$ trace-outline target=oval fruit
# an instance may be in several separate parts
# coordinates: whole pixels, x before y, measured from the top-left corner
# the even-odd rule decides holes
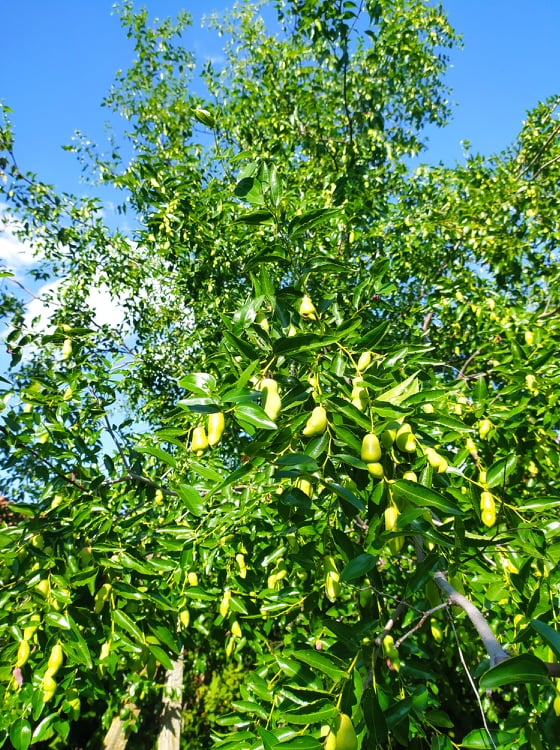
[[[208,440],[204,426],[196,426],[193,431],[191,446],[191,450],[199,455],[208,447]]]
[[[492,424],[489,419],[485,418],[479,422],[479,432],[481,439],[485,439],[488,435],[492,427]]]
[[[213,412],[208,417],[208,444],[212,446],[216,445],[220,440],[223,434],[225,427],[225,418],[223,412]]]
[[[72,341],[70,338],[66,338],[63,343],[61,352],[62,356],[62,360],[67,360],[72,354]]]
[[[15,666],[20,667],[24,666],[27,661],[29,657],[30,652],[30,648],[29,644],[27,640],[22,640],[19,645],[17,654],[17,658]]]
[[[306,317],[312,320],[317,320],[317,311],[309,295],[305,294],[301,300],[299,308],[299,313],[302,317]]]
[[[418,478],[415,472],[411,470],[407,470],[403,475],[403,479],[407,480],[408,481],[417,482]]]
[[[63,662],[63,651],[62,647],[60,643],[56,643],[53,647],[50,654],[48,662],[48,670],[50,673],[52,675],[56,674]]]
[[[357,367],[358,372],[361,372],[368,368],[371,363],[372,359],[372,354],[369,350],[361,354],[358,360]]]
[[[280,413],[282,404],[280,396],[278,392],[278,382],[271,378],[266,378],[261,381],[260,388],[264,395],[263,409],[267,415],[272,421],[276,421]]]
[[[104,607],[105,603],[109,597],[112,587],[110,583],[104,583],[97,592],[94,598],[94,614],[100,614]]]
[[[382,453],[379,438],[373,433],[367,433],[363,439],[361,449],[361,459],[366,463],[377,462],[380,460]]]
[[[352,721],[348,715],[342,713],[336,719],[333,727],[326,736],[324,746],[324,750],[357,750],[358,746],[358,739]]]
[[[367,464],[368,472],[375,478],[379,479],[383,479],[384,475],[384,468],[382,463],[378,462],[371,462]]]
[[[425,452],[429,465],[436,469],[438,473],[445,473],[448,468],[448,464],[447,460],[436,451],[432,448],[429,447],[425,449]]]
[[[56,691],[57,683],[47,669],[42,681],[43,697],[43,701],[46,703],[52,699]]]
[[[312,436],[322,434],[325,432],[327,425],[327,413],[323,406],[318,405],[314,408],[304,428],[303,433],[304,436]]]
[[[340,585],[339,581],[340,577],[334,558],[331,556],[327,556],[324,561],[325,571],[325,593],[330,602],[334,602],[340,594]]]
[[[409,424],[403,423],[396,432],[395,442],[400,451],[412,453],[416,451],[416,439]]]

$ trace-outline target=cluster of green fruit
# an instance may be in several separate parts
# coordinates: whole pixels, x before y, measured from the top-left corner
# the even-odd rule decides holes
[[[224,413],[220,411],[208,414],[207,427],[200,425],[193,428],[190,450],[200,456],[209,446],[212,447],[219,443],[223,434],[225,427],[225,420]]]

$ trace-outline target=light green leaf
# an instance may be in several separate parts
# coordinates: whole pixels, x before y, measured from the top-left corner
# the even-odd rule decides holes
[[[512,657],[500,663],[483,674],[480,680],[480,687],[483,689],[493,689],[507,685],[521,682],[526,683],[536,683],[545,684],[550,682],[550,677],[546,665],[539,659],[533,655],[528,653]]]

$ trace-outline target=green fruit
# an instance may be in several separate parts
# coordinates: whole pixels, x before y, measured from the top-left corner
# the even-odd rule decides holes
[[[369,350],[361,354],[358,361],[357,366],[357,371],[361,372],[368,368],[371,363],[372,359],[372,354]]]
[[[15,666],[20,667],[24,666],[27,661],[29,657],[30,652],[30,648],[29,644],[27,640],[22,640],[19,645],[17,655],[17,660]]]
[[[489,433],[492,428],[492,424],[489,419],[485,418],[479,422],[479,432],[481,439],[485,439]]]
[[[48,670],[51,675],[56,674],[63,662],[63,651],[62,647],[60,643],[56,643],[53,647],[50,654],[48,662]]]
[[[299,313],[302,317],[306,317],[312,320],[317,320],[317,311],[310,297],[306,293],[303,297],[300,303],[299,309]]]
[[[70,338],[66,338],[63,343],[62,350],[62,360],[68,360],[72,353],[72,341]]]
[[[325,432],[327,425],[327,413],[323,406],[318,406],[313,409],[312,413],[308,419],[303,432],[303,436],[312,436],[322,434]]]
[[[361,450],[361,459],[366,463],[379,462],[382,453],[379,438],[373,433],[368,433],[363,438]]]
[[[397,431],[395,440],[397,446],[401,451],[411,453],[416,452],[416,439],[409,424],[403,423]]]
[[[198,426],[193,429],[191,447],[191,451],[197,453],[199,456],[208,446],[208,440],[204,426]]]
[[[357,750],[358,746],[358,739],[350,717],[343,713],[335,720],[334,726],[325,737],[324,750]]]
[[[112,588],[111,584],[105,582],[100,588],[97,592],[94,599],[94,614],[100,614],[104,607],[104,605],[108,598],[111,592]]]
[[[327,556],[324,561],[325,573],[325,592],[328,599],[332,602],[336,601],[336,600],[340,594],[340,582],[339,584],[340,575],[334,559],[332,556]]]
[[[382,463],[378,462],[372,462],[367,464],[368,471],[374,478],[381,479],[384,477],[384,469]]]
[[[208,417],[208,444],[212,446],[216,445],[220,440],[225,428],[225,420],[223,412],[213,412]]]
[[[280,413],[282,404],[281,402],[281,398],[278,392],[278,384],[274,379],[266,378],[260,382],[260,388],[264,395],[263,409],[267,415],[272,421],[276,421]]]
[[[429,447],[425,449],[425,452],[429,465],[436,469],[438,473],[443,473],[447,472],[448,464],[447,460],[436,451],[432,448]]]

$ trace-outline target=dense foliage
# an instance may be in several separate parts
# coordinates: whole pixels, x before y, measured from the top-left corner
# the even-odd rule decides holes
[[[177,736],[174,709],[183,709],[183,747],[355,750],[361,748],[546,748],[556,744],[560,698],[552,678],[557,676],[560,534],[558,521],[560,293],[558,264],[560,140],[557,97],[536,105],[511,149],[495,157],[469,156],[463,165],[410,168],[422,150],[425,125],[444,125],[450,114],[443,79],[455,35],[440,10],[421,1],[317,2],[278,0],[276,34],[269,33],[256,7],[246,3],[211,23],[225,38],[225,63],[201,68],[206,94],[195,93],[196,61],[179,40],[190,19],[154,21],[125,1],[119,9],[122,26],[135,45],[135,60],[103,101],[115,125],[108,151],[79,136],[73,146],[92,182],[90,198],[77,200],[18,170],[8,117],[1,124],[2,197],[13,233],[38,250],[37,278],[55,278],[43,321],[30,319],[6,269],[1,301],[10,363],[2,379],[3,514],[0,567],[0,747],[99,748],[110,727],[130,736],[133,747],[153,748],[161,726]],[[122,211],[135,226],[132,234],[106,226],[95,184],[122,191]],[[118,305],[121,322],[99,325],[90,301],[100,288]]]

